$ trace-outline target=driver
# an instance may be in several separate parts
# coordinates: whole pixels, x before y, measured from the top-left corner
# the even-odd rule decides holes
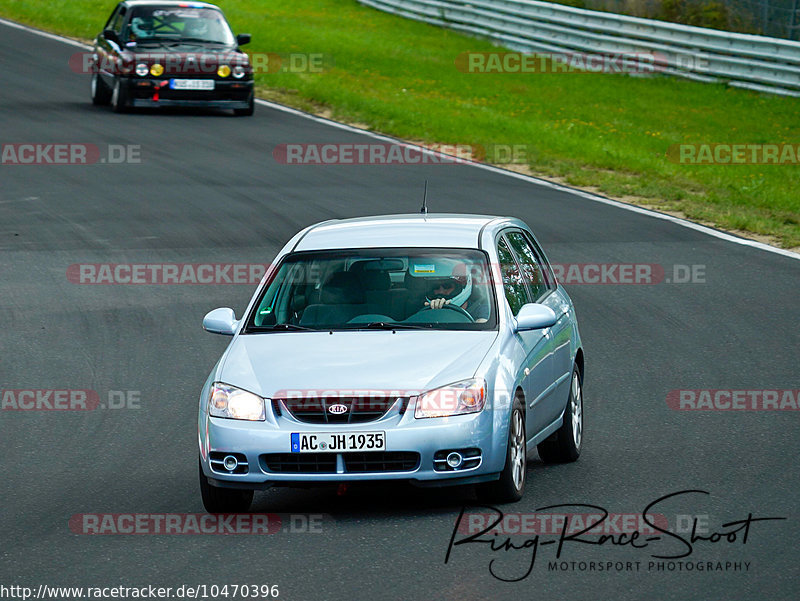
[[[455,275],[444,278],[432,278],[429,289],[429,293],[424,302],[424,306],[433,309],[440,309],[449,304],[457,306],[468,312],[476,322],[483,322],[487,321],[490,306],[485,301],[481,302],[480,295],[473,288],[472,277],[468,272],[463,275]]]

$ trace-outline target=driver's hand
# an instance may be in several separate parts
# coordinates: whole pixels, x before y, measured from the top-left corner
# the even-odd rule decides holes
[[[425,301],[425,306],[429,306],[432,309],[441,309],[445,305],[450,303],[452,301],[442,298],[437,298],[439,299],[434,299],[430,301]]]

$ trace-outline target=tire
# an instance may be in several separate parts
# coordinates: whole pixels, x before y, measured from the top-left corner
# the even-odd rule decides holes
[[[113,111],[117,113],[125,113],[128,109],[128,96],[127,91],[121,85],[119,78],[118,77],[115,81],[113,90],[111,96],[111,103]]]
[[[109,105],[111,98],[111,91],[101,78],[98,73],[93,73],[91,83],[91,94],[93,105]]]
[[[202,469],[202,464],[198,460],[199,472],[199,479],[201,495],[204,507],[208,513],[243,513],[249,510],[254,494],[253,490],[248,490],[221,488],[210,485]]]
[[[569,396],[562,426],[551,436],[536,447],[540,456],[545,463],[563,463],[576,461],[580,455],[584,437],[583,418],[583,410],[582,379],[580,371],[575,365],[573,369]]]
[[[476,490],[479,499],[486,502],[510,503],[519,501],[524,493],[527,466],[526,449],[525,419],[522,401],[517,396],[513,404],[509,429],[506,457],[504,468],[498,480],[477,485]]]
[[[233,109],[234,115],[237,116],[252,116],[254,113],[254,95],[250,95],[249,104],[248,108],[240,109]]]

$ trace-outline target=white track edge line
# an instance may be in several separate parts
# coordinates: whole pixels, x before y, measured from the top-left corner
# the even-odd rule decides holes
[[[740,237],[678,217],[614,200],[609,198],[564,185],[482,163],[459,159],[470,166],[564,192],[583,198],[618,208],[660,219],[730,242],[762,250],[794,259],[800,260],[800,254],[757,241]],[[404,144],[431,155],[450,156],[388,135],[376,133],[263,99],[256,99],[257,103],[274,109],[353,133],[367,136],[378,140]],[[50,39],[85,49],[91,49],[91,47],[75,40],[47,32],[0,17],[0,24],[29,32]]]

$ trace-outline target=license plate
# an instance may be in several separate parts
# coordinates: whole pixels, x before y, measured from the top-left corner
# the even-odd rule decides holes
[[[205,79],[201,80],[183,79],[170,79],[170,88],[177,90],[214,90],[215,86],[214,80]]]
[[[375,432],[331,433],[291,433],[291,452],[295,453],[314,452],[327,452],[368,451],[385,451],[385,431]]]

